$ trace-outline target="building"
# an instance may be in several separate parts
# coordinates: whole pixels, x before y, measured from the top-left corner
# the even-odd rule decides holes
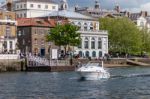
[[[15,53],[17,48],[16,43],[17,45],[17,39],[16,35],[17,27],[16,15],[14,11],[13,13],[11,10],[11,5],[9,1],[7,5],[7,10],[0,10],[0,53]]]
[[[137,22],[136,22],[138,27],[140,28],[138,29],[146,29],[149,33],[150,29],[150,16],[145,17],[141,16],[142,17],[137,18]]]
[[[17,15],[17,18],[26,18],[39,17],[45,15],[51,11],[58,11],[58,4],[54,2],[51,0],[19,0],[15,2],[15,11]]]
[[[31,53],[35,55],[46,56],[50,55],[49,54],[49,50],[50,48],[53,49],[57,48],[53,43],[49,42],[46,41],[46,36],[49,32],[50,29],[55,27],[57,23],[56,22],[56,21],[51,19],[45,18],[19,18],[17,19],[18,23],[18,28],[17,32],[18,44],[20,49],[22,53]]]
[[[80,46],[74,48],[74,50],[72,50],[73,53],[78,55],[82,58],[92,57],[93,58],[98,58],[102,57],[106,54],[108,53],[108,32],[104,30],[99,30],[99,20],[95,18],[83,15],[82,14],[71,11],[69,11],[65,8],[60,8],[63,10],[58,11],[54,11],[48,14],[46,17],[53,19],[55,19],[61,23],[62,18],[63,19],[66,19],[71,23],[80,27],[80,30],[77,32],[81,33],[81,42]],[[65,4],[60,5],[62,6]],[[65,3],[66,5],[66,2]]]
[[[113,8],[115,9],[111,10],[102,9],[99,2],[97,1],[99,0],[95,0],[95,4],[93,8],[91,7],[83,7],[75,6],[75,12],[76,12],[86,15],[91,16],[96,18],[105,17],[105,16],[110,15],[114,17],[120,17],[124,16],[128,17],[129,13],[130,12],[125,11],[121,11],[121,9],[119,5],[118,4]]]
[[[142,11],[138,13],[130,13],[129,15],[129,19],[131,19],[136,25],[137,23],[137,19],[141,17],[147,17],[148,16],[148,12],[146,11]]]

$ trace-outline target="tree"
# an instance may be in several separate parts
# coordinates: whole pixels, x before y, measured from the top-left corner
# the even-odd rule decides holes
[[[144,54],[146,51],[146,53],[150,53],[150,31],[146,28],[143,27],[143,29],[141,29],[141,33],[142,43],[141,54]]]
[[[133,54],[139,54],[141,52],[142,40],[141,36],[141,32],[135,24],[130,20],[126,18],[101,18],[100,21],[100,29],[108,30],[109,36],[108,34],[109,38],[109,51],[114,52],[124,53]]]
[[[81,41],[80,37],[80,33],[76,32],[80,29],[76,26],[74,25],[67,23],[69,24],[60,25],[58,24],[55,28],[51,29],[50,30],[48,35],[46,36],[47,40],[47,41],[51,41],[55,43],[55,45],[59,46],[63,46],[65,50],[65,55],[66,53],[67,46],[69,49],[71,45],[72,46],[77,46],[79,45]]]

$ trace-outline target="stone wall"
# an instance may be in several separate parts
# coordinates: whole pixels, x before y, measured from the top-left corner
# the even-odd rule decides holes
[[[14,60],[6,59],[8,60],[4,59],[6,60],[0,60],[0,72],[13,71],[22,71],[26,70],[24,62],[24,60]]]

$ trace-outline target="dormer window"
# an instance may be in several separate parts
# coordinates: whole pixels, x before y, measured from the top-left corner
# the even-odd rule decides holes
[[[87,31],[88,30],[88,26],[87,23],[84,23],[84,30]]]
[[[91,23],[90,26],[90,30],[93,30],[93,23]]]

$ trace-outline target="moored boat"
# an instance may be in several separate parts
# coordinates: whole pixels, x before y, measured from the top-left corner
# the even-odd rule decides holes
[[[76,70],[76,72],[81,76],[79,77],[84,78],[88,80],[98,80],[104,78],[110,78],[110,76],[109,72],[105,69],[104,70],[103,64],[103,60],[100,66],[100,63],[98,63],[90,62],[84,65],[79,65],[79,66]]]

